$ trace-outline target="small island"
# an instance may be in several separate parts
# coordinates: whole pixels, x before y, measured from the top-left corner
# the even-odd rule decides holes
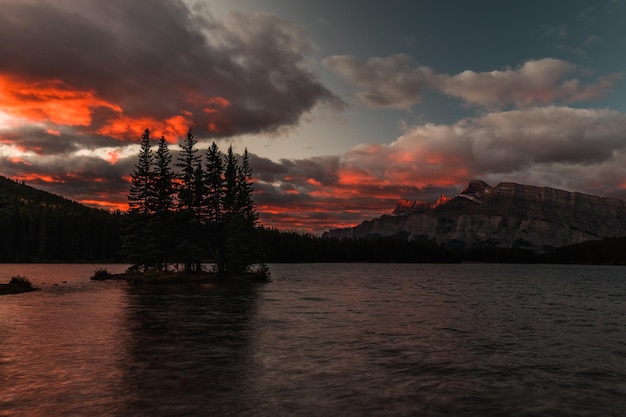
[[[28,278],[19,275],[11,278],[8,284],[0,284],[0,295],[14,294],[18,294],[26,292],[36,291],[39,288],[34,287]]]
[[[201,158],[195,146],[197,142],[190,130],[180,145],[180,153],[174,166],[178,168],[176,172],[170,167],[172,159],[166,139],[162,136],[154,153],[149,129],[146,129],[141,138],[138,160],[132,173],[128,198],[129,204],[123,238],[123,252],[132,265],[124,274],[115,276],[102,269],[94,271],[93,280],[123,279],[133,283],[157,283],[200,282],[212,279],[266,282],[270,280],[269,268],[259,261],[261,254],[257,228],[258,216],[253,198],[253,179],[247,150],[240,156],[235,156],[231,145],[223,155],[214,141]],[[210,271],[203,269],[208,262],[214,266]]]
[[[111,280],[114,281],[124,281],[134,284],[194,284],[212,282],[236,282],[267,283],[272,281],[269,269],[266,265],[262,264],[254,267],[245,272],[220,274],[213,270],[204,270],[188,272],[183,270],[171,269],[161,271],[154,269],[143,272],[135,270],[131,267],[125,273],[111,273],[105,268],[100,268],[96,269],[90,280],[99,281]]]

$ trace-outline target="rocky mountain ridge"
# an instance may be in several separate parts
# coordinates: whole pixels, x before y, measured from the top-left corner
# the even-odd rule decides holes
[[[474,180],[463,191],[452,199],[442,197],[435,203],[401,200],[392,215],[386,215],[364,222],[354,228],[336,229],[326,232],[324,236],[339,238],[378,236],[405,236],[411,239],[425,239],[455,247],[496,247],[528,249],[541,252],[575,243],[601,239],[605,237],[626,237],[626,201],[555,189],[507,182],[501,183],[494,187],[480,180]]]

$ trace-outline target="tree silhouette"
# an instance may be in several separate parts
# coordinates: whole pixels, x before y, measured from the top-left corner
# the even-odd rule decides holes
[[[141,272],[151,269],[167,270],[171,264],[181,262],[187,272],[200,272],[202,261],[213,261],[218,273],[246,273],[258,260],[258,246],[255,241],[258,216],[253,198],[253,179],[247,148],[241,158],[241,166],[230,145],[225,156],[213,142],[205,154],[206,168],[204,168],[195,148],[197,142],[190,129],[180,146],[181,150],[175,166],[180,169],[177,175],[170,170],[171,156],[164,137],[160,140],[156,156],[151,151],[149,130],[147,128],[141,140],[137,166],[131,175],[132,181],[129,196],[129,225],[125,231],[124,244],[128,257]]]
[[[197,150],[195,146],[197,142],[194,137],[191,130],[189,130],[184,141],[181,144],[180,154],[176,165],[180,170],[179,178],[180,182],[178,188],[178,207],[179,211],[193,211],[194,201],[195,170],[199,162],[199,158],[196,154]]]
[[[221,198],[224,188],[222,154],[214,141],[206,153],[206,158],[204,178],[205,198],[205,205],[207,208],[207,221],[214,223],[220,223],[222,215],[222,203]]]
[[[155,164],[153,176],[154,180],[154,214],[148,223],[147,232],[156,238],[155,255],[158,259],[156,267],[160,270],[167,270],[175,258],[175,226],[173,221],[175,188],[174,190],[174,175],[170,167],[172,158],[165,138],[162,136],[159,142],[158,149],[155,155]]]
[[[124,231],[123,244],[123,249],[130,261],[137,265],[144,270],[154,266],[158,261],[158,239],[151,231],[151,216],[154,212],[155,196],[156,198],[153,167],[154,157],[151,147],[150,130],[146,129],[141,137],[138,161],[131,175],[131,184],[128,199],[129,203],[128,222]]]
[[[154,162],[154,156],[151,149],[150,136],[150,130],[146,129],[141,138],[139,155],[138,156],[138,162],[135,166],[135,169],[131,175],[131,184],[128,198],[129,204],[129,211],[134,214],[146,215],[153,212],[152,202],[154,201],[154,187],[152,171],[152,166]]]
[[[171,213],[174,209],[174,197],[175,193],[174,184],[174,175],[171,170],[170,166],[172,158],[165,138],[162,136],[159,142],[158,149],[155,155],[154,188],[154,209],[156,213]]]

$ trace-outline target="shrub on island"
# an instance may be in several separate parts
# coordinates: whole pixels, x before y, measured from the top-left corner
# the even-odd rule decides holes
[[[17,276],[13,276],[7,284],[0,284],[0,295],[11,294],[16,294],[38,290],[38,288],[34,287],[28,278],[20,275],[15,275]]]

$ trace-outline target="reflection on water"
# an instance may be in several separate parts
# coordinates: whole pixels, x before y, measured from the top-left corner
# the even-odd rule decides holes
[[[255,308],[255,292],[252,287],[208,286],[176,287],[137,287],[129,289],[128,322],[131,338],[127,347],[128,354],[125,368],[124,384],[133,388],[133,395],[128,405],[129,414],[141,412],[151,416],[158,415],[182,416],[187,415],[206,415],[210,411],[212,415],[240,415],[239,397],[245,390],[250,354],[250,320]]]
[[[125,313],[120,307],[124,302],[124,294],[115,286],[100,286],[96,289],[86,276],[69,275],[58,266],[26,266],[39,273],[27,275],[43,290],[30,293],[0,297],[0,416],[27,416],[88,415],[94,410],[100,410],[99,415],[119,415],[111,400],[123,394],[124,388],[117,383],[123,374],[118,364],[126,345]],[[38,277],[44,276],[46,270],[50,271],[49,281],[61,283],[42,285]]]
[[[250,286],[132,286],[119,282],[92,282],[86,279],[95,268],[81,265],[29,266],[34,283],[46,282],[38,292],[0,297],[0,416],[30,415],[177,416],[414,416],[622,416],[626,410],[626,269],[615,267],[527,266],[507,265],[273,265],[273,284]],[[0,280],[7,269],[16,266],[0,265]]]

